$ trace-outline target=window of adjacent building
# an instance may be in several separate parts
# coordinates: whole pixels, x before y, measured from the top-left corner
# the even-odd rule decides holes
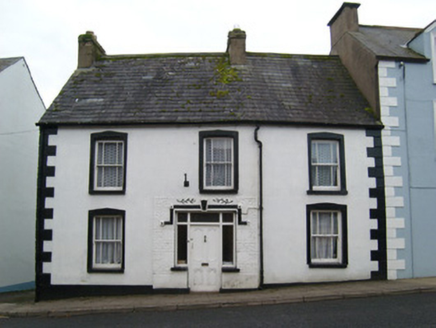
[[[309,165],[309,189],[308,193],[333,193],[346,194],[345,173],[344,151],[343,136],[330,133],[314,133],[308,135]]]
[[[236,193],[238,189],[238,133],[226,131],[202,131],[200,135],[200,191],[204,193],[211,192],[227,192]]]
[[[346,208],[344,205],[330,204],[315,204],[307,206],[307,236],[308,242],[307,259],[310,267],[345,267],[347,263],[347,239]]]
[[[126,150],[127,144],[127,134],[112,132],[106,132],[102,133],[96,133],[91,135],[91,153],[90,176],[90,193],[124,193],[125,191],[126,162],[127,154]]]
[[[221,234],[222,267],[235,267],[236,264],[235,257],[236,248],[235,250],[235,212],[210,212],[206,213],[202,212],[177,212],[176,239],[176,253],[176,267],[182,267],[188,264],[189,251],[188,244],[190,242],[194,242],[190,239],[189,232],[189,228],[196,225],[209,225],[220,226]]]
[[[88,262],[88,272],[122,272],[124,268],[124,221],[124,211],[109,209],[104,209],[100,210],[94,210],[89,212]]]

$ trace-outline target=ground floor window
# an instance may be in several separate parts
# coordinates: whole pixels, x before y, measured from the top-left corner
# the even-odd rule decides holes
[[[308,244],[307,251],[307,258],[309,266],[314,267],[344,267],[347,263],[347,216],[346,206],[335,204],[324,203],[322,204],[313,204],[307,206],[307,240]]]
[[[88,272],[119,272],[124,270],[124,232],[125,212],[120,210],[110,209],[102,209],[100,210],[94,210],[89,212],[88,237]]]
[[[222,262],[222,267],[234,267],[236,260],[235,251],[236,253],[235,240],[236,236],[235,231],[235,212],[177,212],[176,237],[176,248],[175,252],[176,256],[175,262],[177,266],[187,266],[189,259],[189,244],[194,241],[190,234],[190,231],[193,226],[220,226],[220,245],[215,245],[221,248]]]

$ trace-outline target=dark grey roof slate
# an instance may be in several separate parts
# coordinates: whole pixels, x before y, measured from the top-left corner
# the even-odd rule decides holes
[[[368,112],[369,105],[357,88],[337,56],[288,55],[247,53],[247,65],[236,67],[229,66],[227,54],[178,54],[131,56],[108,56],[97,62],[93,68],[77,70],[71,77],[58,96],[38,124],[142,124],[153,123],[157,124],[243,122],[273,123],[332,124],[354,126],[374,126],[378,123]]]
[[[0,72],[12,65],[14,64],[18,61],[22,59],[24,57],[17,57],[13,58],[0,58]]]
[[[377,26],[369,26],[359,25],[359,32],[351,32],[349,33],[359,40],[377,56],[387,58],[396,58],[406,60],[427,60],[425,57],[415,52],[411,49],[407,47],[407,43],[418,33],[423,29]]]

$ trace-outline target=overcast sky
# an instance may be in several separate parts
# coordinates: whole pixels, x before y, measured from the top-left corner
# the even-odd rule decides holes
[[[0,58],[15,57],[25,57],[37,87],[47,108],[77,66],[78,35],[93,30],[107,54],[132,54],[182,52],[222,52],[226,50],[227,32],[238,26],[247,32],[247,51],[304,54],[329,54],[330,36],[327,24],[344,2],[339,0],[135,0],[0,0]],[[411,27],[423,28],[436,19],[436,0],[361,0],[358,12],[360,24]]]

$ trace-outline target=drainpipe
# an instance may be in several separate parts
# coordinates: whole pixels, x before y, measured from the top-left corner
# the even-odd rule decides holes
[[[260,253],[260,278],[259,289],[263,289],[264,279],[264,265],[263,242],[263,159],[263,154],[262,150],[263,144],[258,138],[258,132],[261,126],[257,125],[254,134],[254,139],[258,145],[259,149],[259,225]]]

